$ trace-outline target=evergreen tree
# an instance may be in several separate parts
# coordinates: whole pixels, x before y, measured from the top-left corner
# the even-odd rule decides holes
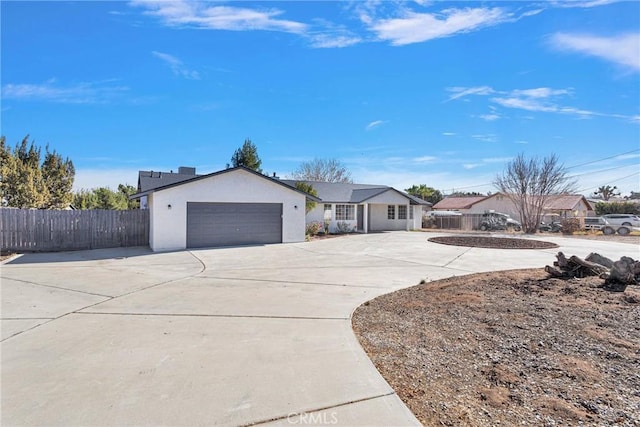
[[[56,151],[50,152],[47,145],[44,161],[42,165],[42,174],[49,193],[49,199],[47,204],[47,208],[60,209],[67,207],[72,202],[73,198],[72,188],[75,174],[75,169],[70,159],[68,158],[64,160]]]
[[[246,139],[242,147],[236,150],[231,158],[232,166],[237,167],[242,166],[256,171],[262,174],[261,163],[262,163],[258,155],[257,151],[257,147],[252,143],[250,139]]]
[[[12,150],[6,146],[6,141],[4,137],[1,138],[1,151],[2,163],[0,167],[0,194],[3,204],[13,207],[24,208],[46,208],[50,199],[50,194],[40,163],[41,150],[32,141],[29,145],[28,135]]]

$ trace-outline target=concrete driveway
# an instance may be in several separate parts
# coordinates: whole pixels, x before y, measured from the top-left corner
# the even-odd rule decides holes
[[[553,262],[556,250],[495,250],[445,246],[426,242],[434,233],[397,232],[349,236],[306,243],[188,251],[155,254],[140,248],[25,255],[1,266],[2,326],[1,362],[2,425],[309,425],[414,425],[419,424],[372,365],[351,331],[350,315],[358,305],[376,296],[428,280],[498,269],[540,267]],[[615,258],[625,255],[640,258],[638,245],[588,241],[558,237],[545,239],[557,242],[567,254],[584,256],[593,251]]]

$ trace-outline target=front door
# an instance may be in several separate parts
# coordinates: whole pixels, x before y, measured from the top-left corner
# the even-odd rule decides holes
[[[358,205],[357,208],[357,231],[363,233],[364,231],[364,205]]]

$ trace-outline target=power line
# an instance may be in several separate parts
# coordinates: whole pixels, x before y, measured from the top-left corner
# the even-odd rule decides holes
[[[638,165],[632,164],[634,165],[629,165],[604,169],[586,172],[579,174],[569,176],[567,177],[572,178],[586,175],[615,170],[621,169],[629,167],[638,167]]]
[[[627,152],[618,154],[608,157],[596,160],[575,165],[568,167],[565,168],[568,169],[572,169],[578,167],[587,165],[611,159],[628,154],[631,154],[636,152],[640,152],[640,149],[636,149]]]
[[[623,180],[634,176],[636,175],[640,175],[640,172],[634,172],[634,173],[608,182],[608,184],[612,184]],[[600,188],[600,186],[594,186],[596,187],[592,187],[584,189],[578,190],[578,192],[582,192],[595,189]]]
[[[613,155],[609,157],[599,159],[567,167],[564,169],[572,169],[578,167],[596,163],[615,158],[621,156],[638,152],[640,152],[640,149],[635,149],[630,151]],[[606,171],[619,169],[632,166],[638,166],[634,164],[635,165],[630,165],[595,171],[586,172],[581,174],[575,175],[570,176],[570,178],[577,177],[593,173],[597,173]],[[476,185],[460,187],[456,187],[457,190],[476,188],[484,187],[493,185],[493,183],[485,183]],[[579,191],[585,191],[584,189]]]

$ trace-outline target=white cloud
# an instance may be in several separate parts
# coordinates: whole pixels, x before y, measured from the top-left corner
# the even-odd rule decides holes
[[[546,87],[542,87],[538,88],[519,90],[514,90],[509,93],[513,96],[522,96],[532,98],[546,98],[554,96],[565,95],[569,94],[571,92],[566,89],[553,89]]]
[[[442,135],[447,136],[455,136],[456,134],[457,133],[449,132],[443,132]]]
[[[2,87],[2,98],[6,99],[27,100],[38,100],[58,103],[73,104],[93,104],[106,103],[125,94],[130,89],[125,86],[114,85],[113,81],[95,82],[83,82],[71,84],[66,86],[57,84],[54,78],[44,83],[36,84],[7,84]]]
[[[499,98],[497,97],[490,100],[504,107],[522,109],[529,111],[550,112],[558,112],[558,107],[545,105],[539,101],[533,99],[525,98],[510,97],[506,98]]]
[[[188,79],[199,80],[200,76],[198,72],[189,70],[185,67],[182,61],[172,55],[156,51],[152,51],[152,54],[163,61],[170,66],[171,69],[174,74]]]
[[[556,89],[545,87],[526,89],[517,89],[509,91],[500,91],[487,86],[480,86],[471,88],[461,87],[450,87],[445,90],[453,93],[445,102],[463,98],[470,95],[479,96],[495,95],[487,101],[508,108],[519,109],[528,111],[572,115],[582,119],[597,117],[617,118],[633,122],[640,122],[640,116],[611,113],[603,113],[559,104],[559,99],[572,95],[572,89]],[[485,120],[491,121],[502,117],[493,105],[488,105],[492,113],[478,116]]]
[[[497,138],[495,134],[474,134],[476,135],[471,135],[471,137],[480,141],[485,142],[489,142],[494,143],[492,142],[497,142]]]
[[[360,43],[362,40],[360,37],[351,35],[346,35],[327,33],[322,34],[316,34],[310,36],[311,46],[315,48],[341,48],[346,47]]]
[[[487,114],[479,115],[478,117],[486,121],[494,121],[500,119],[501,117],[500,115],[495,113],[490,113],[492,114]]]
[[[386,121],[380,120],[376,120],[371,122],[364,128],[368,131],[378,127],[383,124],[387,122]]]
[[[415,162],[420,163],[430,163],[435,161],[439,159],[438,158],[434,156],[420,156],[422,157],[418,157],[411,159]]]
[[[602,37],[594,35],[584,34],[557,33],[552,36],[550,40],[553,46],[558,49],[579,52],[590,56],[594,56],[636,71],[640,71],[640,33],[632,33],[624,34],[612,37]]]
[[[514,143],[518,144],[527,144],[530,142],[523,140],[519,140]]]
[[[401,17],[379,20],[368,23],[369,27],[377,36],[381,40],[389,41],[396,46],[416,43],[453,35],[459,33],[464,33],[499,24],[512,19],[512,15],[499,8],[468,8],[460,9],[453,8],[444,10],[440,14],[426,13],[418,13],[404,9]],[[367,24],[366,20],[362,22]]]
[[[461,98],[471,95],[488,95],[494,93],[494,91],[491,87],[487,86],[468,87],[454,87],[446,88],[446,90],[453,93],[445,102],[446,102]]]
[[[554,1],[550,3],[554,6],[566,8],[586,8],[602,6],[618,2],[619,0],[592,0],[588,1],[582,0],[566,0],[562,1]]]
[[[242,7],[228,6],[212,3],[191,2],[184,0],[169,1],[159,0],[134,0],[129,3],[134,6],[145,7],[146,14],[158,17],[167,25],[181,27],[180,26],[201,28],[215,30],[232,30],[236,31],[263,30],[278,31],[301,34],[307,30],[307,25],[299,22],[278,18],[284,12],[277,9],[254,9]]]

